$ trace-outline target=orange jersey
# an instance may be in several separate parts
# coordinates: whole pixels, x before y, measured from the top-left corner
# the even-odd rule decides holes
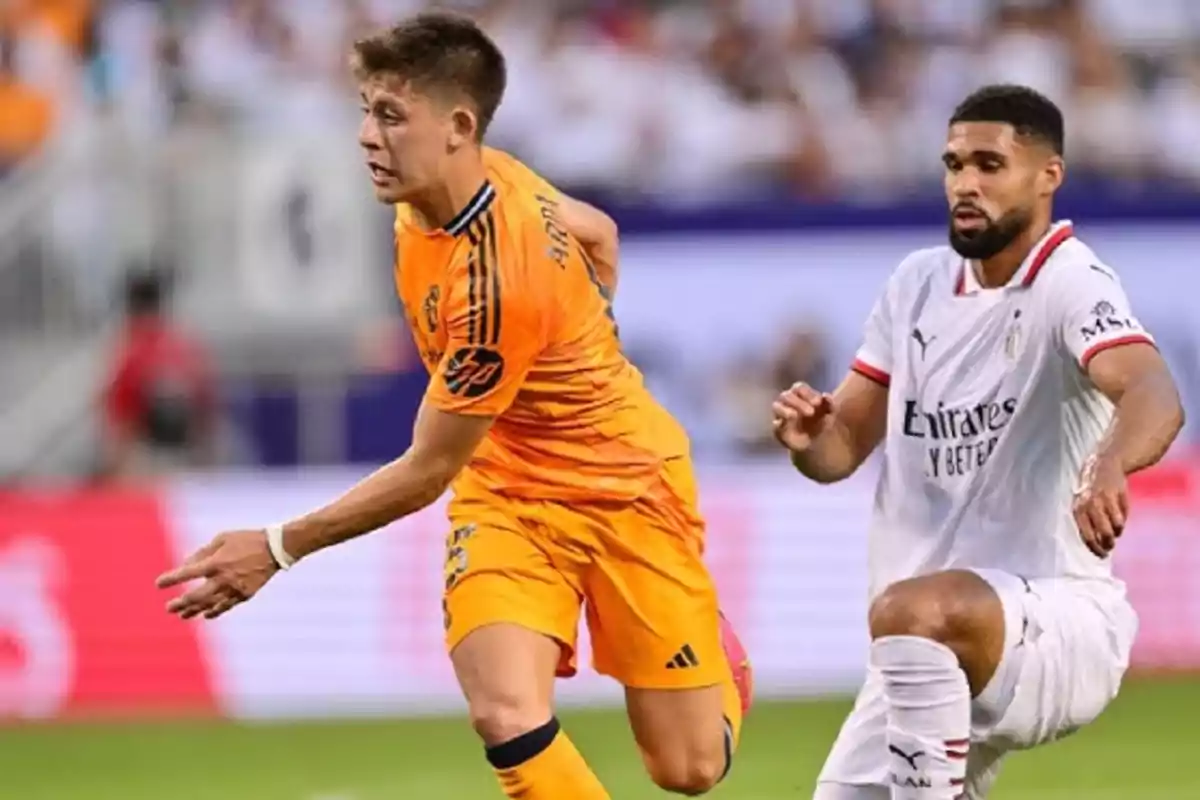
[[[610,302],[611,295],[578,243],[556,219],[557,191],[523,164],[502,152],[484,149],[488,182],[455,220],[436,232],[421,229],[408,206],[397,206],[395,281],[423,361],[432,376],[425,402],[447,412],[496,417],[492,430],[455,486],[456,495],[469,492],[472,485],[510,496],[566,501],[588,499],[630,500],[642,496],[653,484],[666,460],[688,454],[688,440],[680,425],[649,395],[640,373],[622,354]]]

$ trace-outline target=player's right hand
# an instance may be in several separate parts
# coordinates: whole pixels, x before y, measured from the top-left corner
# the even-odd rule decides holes
[[[798,382],[778,396],[773,405],[774,423],[774,433],[778,441],[792,452],[802,452],[808,449],[823,430],[833,410],[832,396],[819,392],[806,383]]]

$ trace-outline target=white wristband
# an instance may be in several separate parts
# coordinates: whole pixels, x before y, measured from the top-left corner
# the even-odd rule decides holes
[[[274,524],[266,527],[266,533],[269,550],[272,556],[280,568],[285,571],[290,569],[298,560],[286,552],[283,545],[283,536],[284,528],[283,524]]]

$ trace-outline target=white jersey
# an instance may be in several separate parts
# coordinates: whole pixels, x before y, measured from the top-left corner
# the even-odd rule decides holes
[[[1111,579],[1111,562],[1094,557],[1082,542],[1071,513],[1072,495],[1084,460],[1093,453],[1112,417],[1112,404],[1088,379],[1085,369],[1093,355],[1113,345],[1153,341],[1135,317],[1116,275],[1063,222],[1053,226],[1004,288],[981,288],[971,266],[947,246],[913,252],[895,271],[869,317],[853,369],[889,387],[887,432],[869,539],[871,597],[895,581],[950,568],[997,569],[1027,578],[1072,577]]]

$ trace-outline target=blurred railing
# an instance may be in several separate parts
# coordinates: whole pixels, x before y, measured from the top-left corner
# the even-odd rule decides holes
[[[135,187],[137,174],[118,155],[114,146],[119,140],[114,126],[100,118],[89,124],[67,129],[36,158],[23,164],[6,178],[0,198],[0,442],[0,479],[31,472],[72,471],[69,442],[84,439],[95,382],[96,355],[113,323],[115,310],[111,293],[115,251],[123,239],[122,222],[133,219],[119,196]]]

